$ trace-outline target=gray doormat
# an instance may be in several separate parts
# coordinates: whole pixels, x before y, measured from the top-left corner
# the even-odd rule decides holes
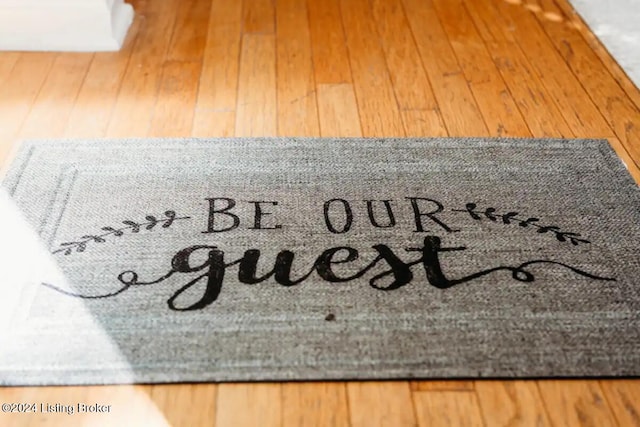
[[[413,139],[292,139],[140,140],[41,141],[25,143],[9,168],[2,187],[2,294],[0,358],[0,384],[70,384],[197,381],[588,376],[640,375],[640,191],[605,140]]]

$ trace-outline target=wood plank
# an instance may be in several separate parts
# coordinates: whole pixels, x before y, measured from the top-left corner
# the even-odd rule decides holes
[[[438,108],[433,110],[405,110],[401,112],[406,135],[408,137],[427,137],[448,136],[448,132],[445,126],[439,110]]]
[[[37,54],[24,52],[12,66],[10,72],[0,87],[0,135],[5,139],[15,134],[20,128],[47,78],[52,67],[59,54],[55,53]]]
[[[464,391],[473,392],[475,389],[474,381],[458,380],[428,380],[424,381],[411,381],[410,384],[412,392],[429,391],[435,392],[436,391]]]
[[[639,111],[637,107],[615,80],[578,31],[565,25],[563,13],[552,0],[537,0],[536,4],[547,14],[551,13],[560,17],[563,21],[557,22],[546,19],[543,13],[534,14],[556,48],[577,79],[585,89],[615,134],[630,152],[634,153],[636,157],[640,156],[640,126],[637,121]]]
[[[164,420],[167,426],[177,427],[184,426],[204,426],[213,425],[216,417],[216,408],[217,388],[216,384],[166,384],[162,385],[145,386],[145,390],[148,394],[152,402],[155,406],[155,412],[163,415]],[[192,407],[195,410],[187,410]],[[178,408],[182,408],[182,410],[175,410]]]
[[[204,49],[207,38],[209,17],[210,17],[211,2],[206,0],[183,0],[178,9],[167,57],[168,61],[201,61],[203,57]]]
[[[402,136],[404,132],[402,121],[399,111],[389,73],[369,4],[367,0],[354,0],[347,2],[341,2],[342,13],[348,49],[354,80],[354,86],[361,120],[363,136]]]
[[[497,24],[501,22],[502,17],[499,17],[496,9],[492,7],[487,7],[487,1],[465,1],[465,6],[474,21],[475,26],[482,40],[486,42],[503,41],[514,41],[510,38],[505,38],[505,33],[502,32],[501,25]],[[486,16],[486,19],[476,19],[477,16],[482,16]]]
[[[535,381],[494,381],[482,380],[475,382],[475,388],[484,420],[486,426],[514,426],[521,425],[542,427],[551,425],[537,385]]]
[[[442,392],[414,392],[413,397],[415,404],[418,422],[418,426],[466,426],[470,427],[479,426],[484,426],[480,410],[475,392],[440,391]]]
[[[117,99],[107,132],[108,137],[123,137],[146,136],[149,130],[162,74],[162,66],[165,60],[171,39],[177,9],[179,5],[179,0],[166,0],[159,2],[152,2],[148,4],[148,8],[132,53]]]
[[[93,57],[93,54],[65,53],[58,55],[47,77],[36,98],[27,118],[23,124],[20,134],[20,138],[50,138],[61,137],[65,130],[71,112],[73,108],[79,91]]]
[[[494,30],[489,34],[480,34],[485,41],[490,54],[499,71],[513,96],[516,103],[533,135],[537,137],[573,137],[574,135],[545,87],[515,41],[510,37],[506,37],[495,23],[497,11],[489,2],[477,2],[469,1],[464,4],[477,28],[490,28]]]
[[[580,83],[560,56],[529,10],[519,6],[501,2],[496,2],[492,3],[500,11],[501,15],[517,23],[512,29],[518,44],[559,108],[561,113],[576,136],[581,137],[605,137],[612,136],[613,132],[591,100]],[[504,31],[509,31],[504,26],[500,25]]]
[[[312,426],[322,427],[326,426],[339,427],[350,427],[346,388],[344,384],[319,382],[317,383],[286,383],[282,385],[282,400],[283,416],[282,423],[283,427]]]
[[[451,136],[480,136],[489,134],[488,130],[449,42],[431,2],[419,0],[403,0],[404,7],[421,56],[435,95],[445,125]]]
[[[141,24],[141,19],[137,16],[129,30],[121,51],[117,52],[103,52],[95,54],[83,82],[70,115],[65,133],[66,137],[89,137],[104,136],[106,132],[125,72],[128,66],[133,49]]]
[[[619,134],[625,126],[608,126],[619,110],[634,126],[640,116],[625,100],[623,111],[617,104],[622,92],[613,86],[614,79],[637,107],[638,92],[578,17],[568,15],[566,0],[556,0],[562,14],[550,4],[527,0],[526,6],[539,12],[501,2],[466,0],[463,5],[469,14],[456,22],[459,5],[406,0],[407,16],[428,79],[434,82],[435,108],[400,110],[396,96],[402,107],[421,101],[410,90],[424,91],[423,83],[414,84],[405,76],[421,72],[418,68],[404,69],[400,59],[406,53],[408,63],[416,65],[405,26],[393,0],[341,4],[349,21],[350,44],[347,51],[339,0],[308,0],[309,22],[290,20],[309,26],[320,129],[323,136],[362,135],[360,119],[367,134],[444,135],[450,126],[454,135],[489,133],[484,124],[488,109],[481,102],[501,102],[495,89],[481,92],[474,86],[501,77],[534,136],[590,136]],[[582,423],[638,425],[640,381],[600,381],[582,381],[562,382],[549,394],[546,380],[540,383],[551,416],[545,420],[540,396],[530,382],[475,382],[476,397],[473,391],[446,391],[467,384],[449,381],[412,383],[412,387],[430,391],[413,391],[419,414],[417,420],[411,407],[411,390],[406,382],[383,383],[371,390],[371,383],[332,383],[331,391],[316,383],[275,385],[265,392],[262,384],[239,384],[244,391],[218,399],[215,385],[0,388],[0,401],[93,401],[110,404],[118,411],[105,417],[96,416],[0,418],[0,425],[212,425],[217,400],[227,407],[215,416],[220,425],[247,422],[259,424],[304,424],[319,421],[329,424],[355,420],[360,424],[411,425],[419,420],[422,425],[437,425],[437,421],[473,422],[450,417],[481,413],[487,425],[516,424],[567,425]],[[242,20],[274,22],[273,3],[263,0],[265,14],[242,13],[242,2],[223,0],[192,2],[134,0],[140,37],[129,40],[123,52],[96,54],[73,107],[65,135],[147,135],[153,117],[157,121],[159,134],[175,134],[188,128],[188,117],[194,114],[194,135],[233,135],[235,129]],[[10,142],[22,127],[26,134],[38,132],[37,125],[68,114],[68,104],[61,114],[39,102],[57,90],[66,103],[83,80],[78,69],[69,72],[67,96],[62,94],[63,85],[43,84],[55,81],[52,66],[58,53],[0,53],[0,139]],[[266,127],[275,135],[277,121],[296,114],[278,106],[282,90],[300,93],[299,83],[288,89],[281,80],[278,50],[272,35],[267,48],[250,49],[252,58],[242,57],[247,69],[241,82],[245,116],[239,128],[263,135]],[[188,96],[182,96],[166,77],[188,68],[166,59],[197,60],[201,52],[204,65],[194,112],[194,77],[186,78]],[[618,137],[608,139],[639,183],[638,154],[629,152]],[[292,52],[309,50],[293,43],[289,27],[284,57],[299,61]],[[604,113],[599,123],[582,124],[572,117],[588,118],[585,108]],[[306,82],[307,66],[287,70],[291,78]],[[160,122],[182,106],[176,124]],[[382,76],[383,95],[367,85]],[[558,20],[541,21],[558,13],[566,28],[556,29]],[[288,15],[288,1],[280,1],[278,15]],[[202,51],[202,28],[208,18],[206,47]],[[482,56],[477,65],[469,63],[476,48]],[[273,23],[259,29],[257,24],[252,32],[275,31]],[[195,7],[204,9],[211,3],[210,15],[194,13]],[[298,118],[296,128],[305,129],[306,121]],[[0,143],[0,160],[9,143]],[[500,74],[490,71],[489,56]],[[185,404],[203,409],[185,412]],[[161,113],[163,100],[170,101],[167,110]],[[566,38],[574,55],[560,42]],[[609,96],[614,95],[614,106],[606,105]],[[352,86],[350,55],[355,75]],[[254,127],[251,121],[271,123]],[[114,105],[114,119],[106,129]],[[564,69],[551,68],[558,60]],[[56,122],[53,131],[59,133],[61,124]],[[596,383],[597,399],[590,391]],[[347,414],[347,403],[356,403]],[[572,100],[574,91],[583,94]],[[357,101],[366,101],[360,110]],[[543,57],[550,51],[553,59]]]
[[[277,30],[276,38],[277,52],[277,88],[278,134],[282,136],[318,136],[319,128],[314,77],[306,0],[277,0],[276,8]]]
[[[4,160],[13,146],[16,136],[40,91],[58,54],[52,53],[39,54],[24,53],[19,58],[9,76],[0,89],[0,141],[8,141],[0,146],[0,162]]]
[[[408,26],[404,11],[400,0],[372,0],[372,7],[373,13],[389,70],[397,102],[401,110],[433,110],[437,108],[436,100],[425,72],[411,31]]]
[[[275,29],[274,7],[273,0],[243,0],[243,33],[247,34],[252,33],[263,33],[270,34],[274,33]]]
[[[362,136],[360,121],[354,90],[351,84],[343,83],[345,84],[321,84],[317,86],[317,93],[318,109],[321,134],[324,137],[357,137]]]
[[[611,409],[617,421],[619,426],[640,426],[640,386],[637,380],[631,380],[617,379],[615,380],[604,380],[600,381],[600,385]]]
[[[248,384],[242,383],[240,384],[222,384],[218,386],[215,427],[253,426],[270,427],[280,427],[282,423],[282,388],[280,384],[270,383]]]
[[[162,63],[162,71],[154,108],[153,108],[148,136],[157,137],[177,137],[190,135],[193,123],[194,108],[196,100],[207,32],[207,26],[209,18],[210,3],[202,0],[189,0],[180,4],[176,11],[176,16],[171,31],[172,35],[165,53],[165,59]]]
[[[0,55],[0,90],[9,77],[20,57],[20,52],[3,52]]]
[[[185,137],[190,135],[193,122],[194,108],[197,96],[199,77],[201,70],[201,63],[197,61],[182,62],[178,61],[171,61],[164,64],[158,99],[154,111],[149,136],[162,137]]]
[[[626,73],[611,55],[600,41],[590,30],[584,21],[576,11],[568,0],[556,0],[556,4],[564,13],[568,20],[566,24],[580,32],[592,50],[597,55],[616,81],[624,90],[638,108],[640,108],[640,91],[636,86],[629,78]]]
[[[434,5],[457,58],[491,135],[498,136],[530,136],[531,133],[524,120],[522,115],[502,77],[488,52],[485,44],[479,35],[472,20],[460,0],[433,0]]]
[[[407,381],[399,382],[351,382],[347,383],[347,389],[349,404],[351,427],[359,427],[416,426],[416,419],[412,402],[410,388]]]
[[[518,107],[522,113],[533,136],[540,137],[574,137],[574,133],[569,127],[551,96],[517,45],[511,42],[496,41],[490,44],[491,53],[493,60],[512,93]]]
[[[250,34],[243,37],[239,74],[235,132],[235,136],[276,136],[276,102],[275,37],[271,35],[258,35]]]
[[[352,81],[351,72],[339,4],[339,0],[308,0],[309,25],[312,45],[315,76],[316,83],[348,83]]]
[[[242,15],[241,2],[234,0],[213,0],[211,6],[209,25],[198,94],[193,127],[193,136],[233,136],[235,129],[235,119],[241,35]]]
[[[613,426],[617,425],[602,391],[597,381],[565,380],[544,380],[537,383],[549,416],[550,421],[555,425],[560,425],[564,426],[575,425],[599,427]]]

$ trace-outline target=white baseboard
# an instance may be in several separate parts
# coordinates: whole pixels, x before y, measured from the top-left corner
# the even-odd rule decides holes
[[[39,51],[115,51],[120,49],[134,15],[133,8],[122,0],[0,0],[0,50]]]

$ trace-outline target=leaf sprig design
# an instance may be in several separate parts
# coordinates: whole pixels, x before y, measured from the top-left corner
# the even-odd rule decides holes
[[[463,212],[467,213],[475,220],[481,220],[485,218],[493,222],[500,222],[503,224],[509,224],[516,223],[521,227],[526,228],[530,227],[536,229],[537,233],[550,233],[554,234],[556,239],[561,242],[569,242],[576,246],[582,243],[589,243],[591,242],[581,237],[580,233],[567,232],[561,231],[560,227],[555,225],[543,226],[538,224],[541,219],[534,217],[527,217],[526,219],[518,216],[520,212],[511,211],[500,215],[494,207],[489,207],[484,210],[478,209],[476,203],[467,203],[464,209],[453,209],[454,212]]]
[[[154,229],[158,224],[162,228],[168,228],[176,221],[190,219],[190,217],[177,217],[175,211],[171,210],[164,211],[164,218],[158,218],[152,215],[147,215],[145,218],[146,222],[139,222],[127,219],[121,222],[126,226],[118,228],[109,226],[100,227],[104,233],[98,234],[89,234],[81,236],[77,241],[62,242],[59,248],[52,252],[54,254],[62,252],[65,255],[70,255],[74,252],[84,252],[89,243],[106,243],[105,237],[109,236],[122,237],[128,230],[132,233],[139,233],[142,229],[150,231]]]

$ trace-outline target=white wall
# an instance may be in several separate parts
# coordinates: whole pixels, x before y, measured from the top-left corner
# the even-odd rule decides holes
[[[119,50],[133,19],[133,8],[122,0],[0,0],[0,50],[84,51],[110,51]]]

